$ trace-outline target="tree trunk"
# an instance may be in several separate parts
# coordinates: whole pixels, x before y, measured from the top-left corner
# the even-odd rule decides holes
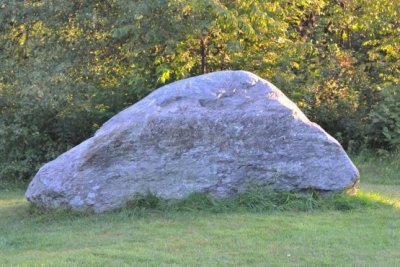
[[[206,37],[202,37],[200,41],[200,45],[201,59],[201,74],[205,74],[207,71],[206,67],[206,63],[207,57],[206,59],[207,53],[207,39]]]

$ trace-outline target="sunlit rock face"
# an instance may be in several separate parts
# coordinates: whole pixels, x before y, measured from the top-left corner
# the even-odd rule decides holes
[[[29,201],[44,208],[66,208],[81,211],[103,212],[121,207],[135,194],[151,192],[167,199],[180,199],[194,192],[205,192],[217,197],[225,197],[244,190],[250,186],[268,185],[275,189],[292,190],[305,190],[340,191],[351,187],[358,181],[359,173],[339,143],[316,124],[309,121],[303,113],[278,89],[270,83],[249,72],[241,71],[222,71],[178,81],[158,89],[144,99],[114,116],[99,129],[94,136],[56,158],[42,167],[29,185],[26,196]]]

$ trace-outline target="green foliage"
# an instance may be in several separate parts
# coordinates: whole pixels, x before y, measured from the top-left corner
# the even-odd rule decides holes
[[[100,1],[86,1],[86,6],[79,2],[43,1],[5,1],[1,4],[0,15],[0,48],[6,52],[0,54],[0,59],[3,64],[0,70],[0,179],[21,179],[26,180],[43,164],[87,138],[108,118],[126,104],[125,91],[115,89],[120,84],[115,82],[126,71],[113,60],[119,59],[117,47],[105,45],[110,37],[110,25],[106,19],[114,16],[112,2]],[[89,15],[96,16],[96,21]]]
[[[381,100],[373,106],[369,116],[370,123],[368,127],[368,136],[371,146],[390,149],[400,149],[400,87],[388,86],[382,90],[380,96]]]
[[[29,179],[41,165],[90,136],[105,121],[123,108],[136,102],[161,85],[180,79],[207,72],[228,69],[242,69],[251,71],[273,82],[301,107],[308,116],[337,138],[348,149],[371,148],[392,149],[398,146],[398,108],[388,95],[397,98],[400,81],[400,36],[399,27],[400,1],[368,0],[342,1],[327,0],[309,1],[300,0],[292,1],[281,0],[265,1],[167,0],[163,1],[149,0],[92,0],[82,1],[32,0],[24,1],[4,0],[0,5],[0,138],[0,179]],[[381,94],[379,88],[385,88]]]

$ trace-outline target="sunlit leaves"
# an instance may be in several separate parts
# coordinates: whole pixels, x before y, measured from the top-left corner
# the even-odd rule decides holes
[[[242,69],[251,71],[272,81],[300,106],[307,115],[339,139],[347,149],[367,144],[376,147],[392,148],[398,137],[397,107],[391,99],[397,99],[396,95],[384,96],[380,88],[391,88],[397,93],[400,80],[400,1],[368,0],[339,1],[335,0],[275,0],[271,1],[251,0],[84,0],[36,0],[26,1],[4,0],[0,5],[0,170],[8,170],[7,175],[27,178],[38,165],[88,137],[108,118],[121,109],[137,101],[159,86],[180,79],[207,72],[229,69]],[[372,134],[365,125],[370,125],[380,134]]]

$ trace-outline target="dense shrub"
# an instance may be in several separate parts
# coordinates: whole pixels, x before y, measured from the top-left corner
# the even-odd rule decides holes
[[[375,148],[384,148],[392,150],[400,148],[400,87],[390,86],[386,86],[382,91],[380,95],[380,101],[375,104],[369,114],[369,122],[367,135],[369,144]]]

